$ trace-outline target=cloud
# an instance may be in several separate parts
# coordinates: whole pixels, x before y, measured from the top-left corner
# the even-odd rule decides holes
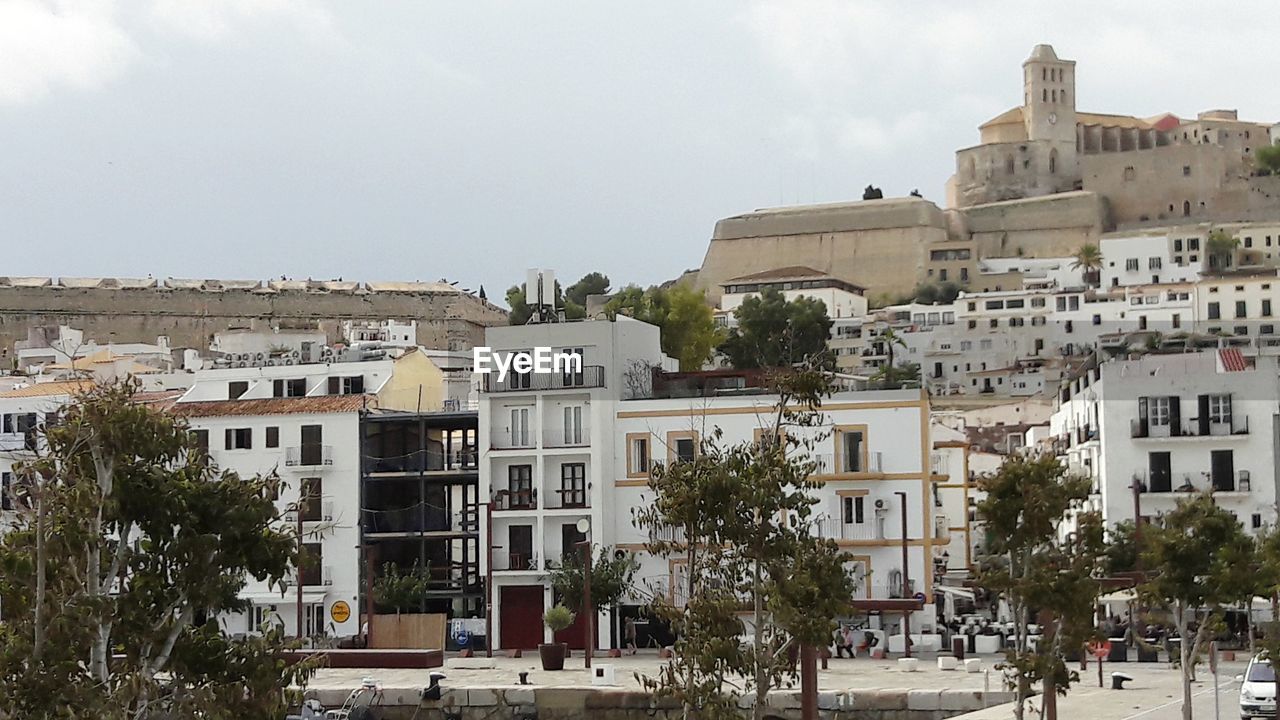
[[[118,22],[115,4],[106,0],[71,1],[9,0],[0,4],[0,104],[22,104],[40,100],[58,88],[67,87],[82,90],[94,90],[111,81],[127,70],[142,55],[139,47]]]
[[[0,5],[0,104],[27,104],[38,101],[63,88],[85,91],[99,90],[124,74],[144,58],[152,44],[176,38],[209,43],[223,41],[256,24],[279,24],[310,40],[334,44],[342,41],[331,13],[308,0],[155,0],[140,13],[127,13],[113,0],[1,0]]]
[[[165,34],[175,34],[206,42],[219,41],[247,25],[271,23],[286,24],[313,40],[330,41],[340,38],[332,13],[308,0],[155,0],[147,14],[153,27]]]
[[[924,137],[936,130],[936,124],[925,112],[913,111],[898,116],[885,119],[869,116],[857,116],[845,118],[839,130],[838,139],[841,147],[857,153],[869,153],[879,155],[892,155],[907,145],[917,144]]]

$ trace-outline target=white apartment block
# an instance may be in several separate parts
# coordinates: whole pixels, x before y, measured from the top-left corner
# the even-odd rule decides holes
[[[491,530],[494,548],[484,558],[492,569],[493,630],[497,648],[531,648],[551,637],[541,624],[541,613],[557,601],[546,575],[549,565],[584,542],[638,554],[640,585],[615,618],[602,613],[596,618],[597,642],[604,647],[615,637],[622,617],[632,617],[653,592],[676,592],[671,579],[680,571],[644,553],[645,535],[632,524],[632,511],[647,502],[647,476],[654,462],[674,462],[698,452],[699,441],[718,426],[726,443],[753,441],[764,426],[771,396],[751,393],[747,379],[733,372],[663,375],[656,385],[653,370],[673,367],[660,353],[658,329],[620,316],[617,322],[596,321],[489,328],[486,342],[498,353],[545,347],[582,354],[583,373],[530,374],[499,381],[489,374],[480,403],[481,496],[493,501]],[[823,406],[829,433],[814,455],[820,467],[819,532],[845,546],[858,560],[853,568],[864,580],[858,601],[889,609],[916,608],[913,630],[932,628],[935,573],[960,524],[947,516],[935,486],[947,484],[947,476],[935,472],[954,464],[962,474],[964,461],[934,451],[929,441],[928,402],[920,390],[838,393]],[[908,577],[924,601],[902,598],[901,499],[905,495],[907,512]],[[560,640],[580,645],[583,630],[575,626],[560,636]],[[962,567],[963,547],[955,546],[953,555]]]
[[[1250,358],[1231,348],[1190,353],[1144,356],[1131,360],[1113,360],[1092,368],[1060,388],[1050,428],[1053,445],[1070,468],[1095,479],[1089,506],[1100,511],[1108,525],[1135,518],[1135,508],[1147,521],[1173,509],[1177,500],[1192,492],[1211,491],[1216,501],[1253,531],[1276,522],[1277,482],[1275,456],[1279,366],[1274,356]]]
[[[29,384],[0,392],[0,533],[8,529],[14,520],[15,499],[12,493],[14,485],[14,464],[34,459],[40,446],[39,430],[49,418],[57,415],[74,394],[88,387],[89,383],[78,381]]]

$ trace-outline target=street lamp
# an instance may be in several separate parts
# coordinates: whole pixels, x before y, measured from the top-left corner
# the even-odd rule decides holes
[[[575,544],[583,551],[583,587],[582,610],[585,614],[584,630],[585,636],[584,649],[585,665],[588,669],[592,667],[592,661],[594,641],[594,609],[592,605],[590,587],[592,568],[592,562],[591,543],[589,538]],[[586,537],[590,529],[590,521],[584,517],[577,522],[576,528],[580,534]]]

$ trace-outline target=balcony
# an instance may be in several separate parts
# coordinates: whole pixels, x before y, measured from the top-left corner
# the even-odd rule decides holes
[[[930,457],[930,471],[931,475],[949,476],[949,457],[940,453],[932,453]]]
[[[430,472],[455,472],[478,471],[478,453],[474,448],[447,453],[434,451],[414,451],[404,455],[391,457],[372,457],[366,456],[364,464],[366,474],[384,474]]]
[[[1075,444],[1081,444],[1098,438],[1098,429],[1090,424],[1085,424],[1075,429],[1072,434]]]
[[[1247,470],[1239,470],[1231,474],[1224,474],[1215,475],[1210,472],[1177,472],[1167,473],[1153,472],[1148,479],[1146,471],[1139,471],[1134,474],[1134,479],[1144,485],[1143,493],[1156,495],[1207,492],[1239,492],[1246,493],[1251,491],[1251,473]]]
[[[304,587],[317,587],[330,586],[333,584],[332,573],[332,566],[326,565],[319,567],[311,565],[303,567],[302,576],[302,583]]]
[[[950,528],[949,517],[944,514],[939,514],[934,516],[934,533],[933,535],[935,539],[950,538]]]
[[[826,539],[841,541],[883,541],[888,540],[883,531],[883,524],[879,521],[875,513],[869,509],[864,515],[863,522],[844,522],[838,517],[823,516],[816,519],[813,526],[816,536]]]
[[[491,499],[495,511],[522,510],[520,511],[536,510],[538,506],[537,499],[537,490],[499,490],[492,495]]]
[[[582,367],[582,373],[531,373],[520,375],[509,373],[503,382],[498,382],[496,373],[491,372],[483,376],[483,391],[490,393],[511,393],[556,390],[568,390],[606,387],[604,366],[591,365]]]
[[[1131,419],[1131,438],[1138,439],[1199,438],[1208,437],[1234,437],[1247,436],[1250,432],[1248,416],[1234,417],[1224,419],[1212,418],[1207,422],[1202,423],[1198,417],[1181,421],[1176,429],[1170,424],[1154,424],[1138,419]]]
[[[543,435],[543,448],[551,448],[584,447],[590,445],[590,430],[586,425],[579,427],[560,427],[546,430]]]
[[[534,448],[536,435],[529,430],[519,431],[499,430],[492,433],[490,445],[492,449],[527,449]]]
[[[866,462],[864,467],[861,457],[840,457],[838,463],[835,454],[818,454],[811,456],[811,460],[817,464],[814,475],[826,475],[852,473],[882,473],[882,452],[870,452],[866,454]]]
[[[309,468],[314,467],[329,466],[333,464],[333,448],[329,445],[303,445],[286,448],[285,466],[290,467]]]
[[[375,509],[367,508],[362,511],[364,532],[368,534],[411,534],[445,532],[463,528],[465,521],[463,514],[457,513],[451,515],[443,508],[424,503],[420,503],[406,507],[390,509]]]

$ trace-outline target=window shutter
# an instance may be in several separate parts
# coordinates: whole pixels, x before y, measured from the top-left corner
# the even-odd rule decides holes
[[[1209,395],[1198,395],[1198,434],[1206,437],[1209,433]]]
[[[337,395],[341,393],[341,378],[334,376],[328,377],[328,393],[331,395]]]
[[[276,379],[273,383],[273,397],[284,397],[284,381],[281,379]]]
[[[231,429],[225,429],[225,449],[229,450],[233,448],[234,438],[234,431]]]
[[[1144,396],[1139,398],[1138,405],[1139,437],[1146,437],[1149,429],[1149,423],[1148,398]]]
[[[1176,396],[1169,396],[1170,435],[1177,437],[1182,435],[1182,430],[1180,412],[1180,397]]]

